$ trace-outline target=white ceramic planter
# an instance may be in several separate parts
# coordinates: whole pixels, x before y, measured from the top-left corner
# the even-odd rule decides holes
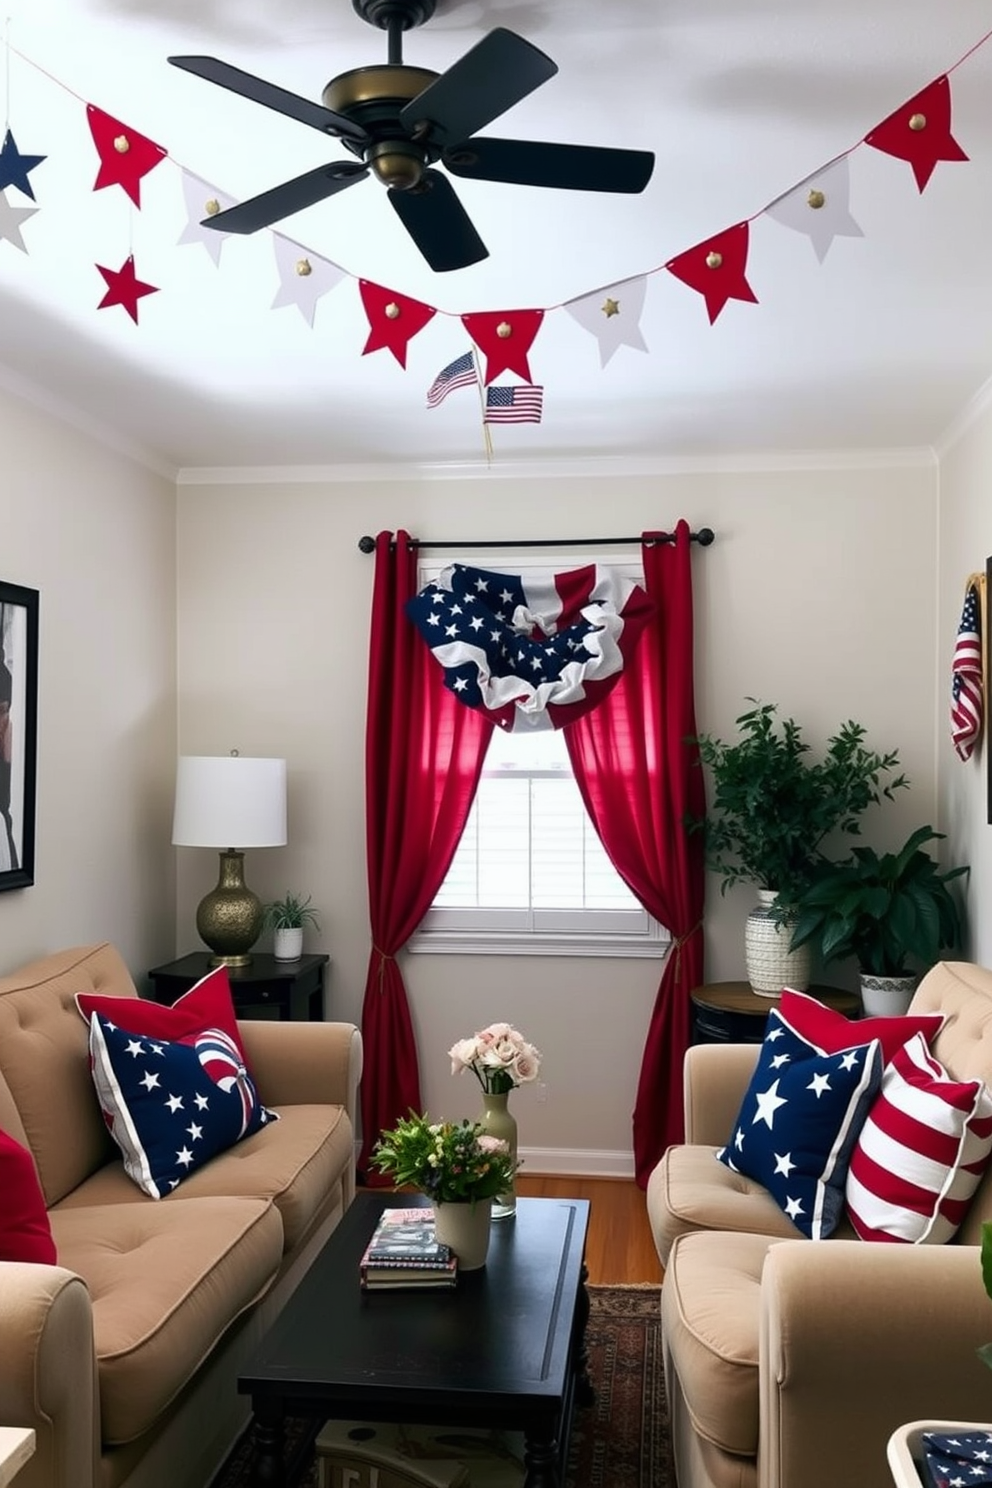
[[[279,928],[274,931],[274,955],[277,960],[292,961],[300,959],[303,948],[303,927]]]
[[[860,986],[863,1009],[866,1016],[877,1017],[904,1016],[907,1012],[917,985],[916,976],[900,977],[882,977],[860,974]]]

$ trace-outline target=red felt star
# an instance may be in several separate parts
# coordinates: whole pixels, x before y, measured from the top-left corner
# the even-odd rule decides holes
[[[471,313],[460,318],[473,339],[486,356],[487,363],[484,381],[486,385],[492,383],[504,370],[515,373],[529,383],[533,382],[527,356],[543,320],[544,310],[518,310],[514,311]]]
[[[135,205],[140,208],[140,180],[166,156],[167,152],[149,139],[92,105],[87,105],[87,117],[92,136],[100,158],[100,167],[93,190],[97,190],[115,184],[121,185]]]
[[[911,165],[920,193],[924,190],[937,163],[941,161],[966,161],[968,157],[951,135],[951,97],[948,77],[944,75],[938,78],[872,130],[865,138],[865,143],[882,152],[907,161]]]
[[[107,284],[107,292],[99,304],[99,309],[117,305],[123,306],[136,324],[138,323],[138,300],[143,296],[158,292],[158,288],[137,279],[135,271],[133,256],[129,256],[119,270],[112,270],[100,265],[96,266]]]
[[[757,298],[745,278],[749,240],[749,223],[743,222],[677,256],[665,265],[673,275],[704,296],[711,325],[730,298],[757,303]]]
[[[408,343],[428,322],[437,313],[434,308],[369,281],[359,280],[360,293],[370,325],[370,333],[363,351],[363,355],[380,348],[390,349],[401,366],[405,368]]]

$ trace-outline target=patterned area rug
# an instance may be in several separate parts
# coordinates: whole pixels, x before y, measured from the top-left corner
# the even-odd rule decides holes
[[[660,1316],[660,1288],[656,1286],[589,1287],[590,1316],[587,1334],[589,1373],[597,1396],[593,1407],[576,1412],[563,1488],[675,1488],[670,1456],[667,1409],[663,1385]],[[251,1488],[252,1450],[250,1432],[240,1441],[211,1488]],[[312,1457],[300,1480],[300,1488],[318,1488],[318,1465]],[[287,1434],[289,1449],[303,1435],[303,1427],[292,1425]],[[469,1488],[475,1484],[469,1467]]]

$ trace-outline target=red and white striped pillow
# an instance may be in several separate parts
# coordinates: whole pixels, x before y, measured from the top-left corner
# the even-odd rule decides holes
[[[959,1081],[951,1078],[929,1051],[922,1035],[917,1034],[898,1050],[884,1070],[881,1089],[870,1110],[852,1156],[846,1184],[847,1214],[862,1240],[936,1244],[947,1242],[959,1227],[992,1153],[992,1098],[981,1080]]]

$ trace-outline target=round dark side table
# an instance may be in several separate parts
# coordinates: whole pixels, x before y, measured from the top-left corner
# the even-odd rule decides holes
[[[755,994],[747,981],[730,981],[696,987],[690,994],[694,1013],[693,1042],[698,1043],[719,1042],[762,1043],[768,1012],[778,1004],[779,998]],[[832,987],[810,985],[805,993],[848,1017],[860,1017],[861,1005],[858,994]]]

